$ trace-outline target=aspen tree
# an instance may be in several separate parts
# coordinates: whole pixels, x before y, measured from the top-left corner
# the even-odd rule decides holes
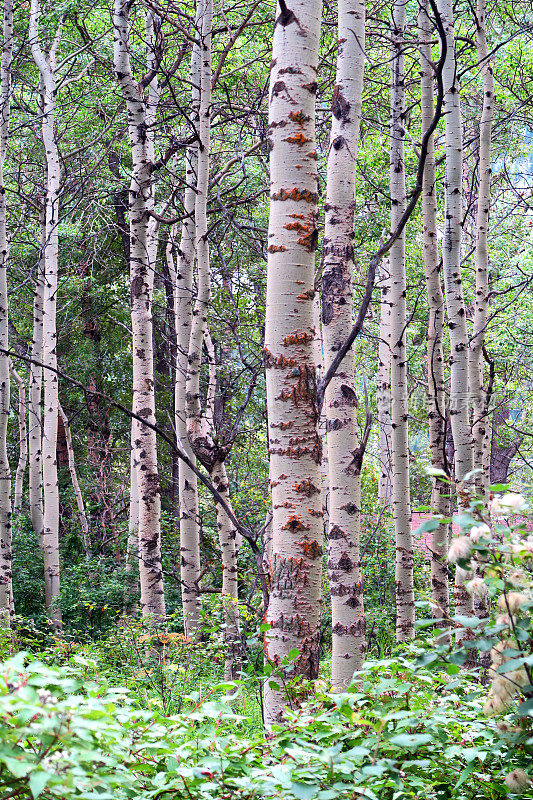
[[[476,38],[477,54],[481,69],[483,86],[482,101],[482,111],[479,127],[479,175],[475,231],[475,258],[476,280],[473,327],[470,350],[470,360],[469,371],[473,411],[474,466],[482,470],[476,477],[477,489],[486,495],[490,481],[490,461],[488,464],[487,453],[490,459],[490,430],[487,404],[485,398],[483,374],[483,350],[488,311],[489,275],[488,230],[491,196],[490,186],[491,178],[491,138],[494,107],[494,81],[492,67],[488,54],[485,20],[485,0],[477,0],[476,13]]]
[[[42,543],[44,561],[46,606],[57,632],[62,630],[61,612],[57,604],[60,592],[59,535],[59,499],[56,451],[57,447],[58,395],[57,356],[56,308],[58,273],[59,229],[60,166],[55,124],[57,96],[57,76],[56,53],[62,35],[62,21],[59,22],[55,37],[48,53],[44,52],[39,41],[39,21],[41,10],[39,0],[31,0],[29,34],[32,55],[39,71],[42,89],[42,134],[46,164],[46,186],[44,240],[43,340],[42,350],[44,398],[42,445],[44,503]]]
[[[268,239],[267,294],[265,340],[265,357],[270,473],[273,508],[273,538],[270,565],[271,593],[267,616],[270,627],[265,639],[265,655],[268,662],[283,670],[283,662],[294,649],[298,655],[292,663],[292,673],[313,679],[318,675],[322,560],[321,443],[317,428],[316,378],[313,353],[314,332],[313,317],[314,269],[318,207],[315,126],[315,101],[321,14],[321,0],[290,0],[290,6],[280,1],[274,28],[272,69],[270,81],[268,143],[270,154],[270,211]],[[280,717],[287,696],[275,681],[267,681],[265,689],[265,721],[268,726]]]
[[[43,503],[42,436],[42,417],[41,410],[43,371],[41,364],[43,356],[43,313],[44,279],[45,228],[44,207],[40,213],[40,228],[41,232],[39,256],[37,266],[37,273],[34,294],[32,341],[30,350],[31,360],[29,367],[29,404],[28,411],[29,433],[28,451],[29,457],[29,499],[32,527],[42,552],[42,539],[44,523]]]
[[[74,492],[79,515],[82,537],[82,543],[86,557],[90,559],[91,553],[89,526],[85,506],[77,474],[74,451],[71,432],[68,418],[60,404],[59,411],[64,426],[68,457],[68,461],[69,471]]]
[[[332,611],[332,685],[334,690],[343,690],[350,684],[354,672],[362,666],[365,647],[365,622],[359,548],[361,516],[361,469],[364,445],[358,443],[356,381],[354,353],[350,350],[326,389],[324,407],[327,437],[329,502],[328,545],[328,566]],[[322,280],[322,331],[326,371],[353,323],[354,226],[356,167],[362,101],[365,37],[365,0],[338,0],[338,51],[327,170],[327,192],[325,209],[324,260]]]
[[[437,234],[437,193],[434,138],[433,134],[428,141],[422,192],[423,240],[424,265],[428,303],[427,358],[427,387],[430,455],[432,466],[442,473],[448,473],[445,452],[445,406],[446,402],[444,369],[443,334],[445,321],[444,300],[441,287],[440,262]],[[444,522],[431,532],[431,595],[434,615],[439,619],[449,614],[448,566],[446,560],[448,544],[449,526]],[[421,127],[423,135],[430,125],[434,114],[434,98],[431,42],[433,31],[426,1],[420,5],[418,17],[421,85]],[[446,518],[450,512],[449,485],[437,475],[432,478],[431,506],[434,511]]]
[[[10,373],[17,385],[18,393],[17,410],[19,441],[19,456],[16,471],[13,499],[13,512],[16,513],[20,511],[22,503],[24,478],[28,459],[28,436],[26,416],[27,412],[26,386],[24,381],[12,364],[10,364]]]
[[[409,451],[408,430],[408,397],[406,341],[406,298],[405,235],[404,230],[392,246],[389,253],[391,318],[390,322],[391,380],[392,501],[396,540],[396,560],[395,579],[396,601],[396,636],[398,641],[403,641],[414,636],[414,607],[413,550],[411,526]],[[395,0],[392,13],[392,27],[390,159],[391,231],[395,230],[406,206],[404,147],[405,129],[405,73],[404,60],[405,38],[405,0]]]
[[[451,431],[453,436],[455,477],[459,483],[473,470],[473,453],[468,401],[469,379],[468,359],[469,353],[461,269],[462,213],[462,126],[459,89],[455,51],[453,4],[451,0],[439,0],[438,6],[446,36],[447,49],[443,72],[445,135],[445,219],[442,255],[446,306],[450,339],[450,368],[449,413]],[[467,615],[472,612],[472,600],[465,588],[467,573],[457,566],[455,576],[454,597],[456,614]],[[463,634],[459,632],[456,637],[460,641]]]
[[[186,388],[190,339],[193,309],[193,271],[195,256],[195,211],[198,146],[196,140],[186,151],[186,185],[184,193],[184,219],[182,225],[176,264],[174,269],[174,234],[169,239],[170,246],[167,250],[167,262],[173,278],[175,323],[177,344],[174,403],[176,434],[181,446],[193,462],[195,457],[188,440]],[[197,637],[201,607],[198,582],[200,577],[200,542],[197,476],[182,460],[179,465],[179,519],[181,592],[186,636]],[[198,0],[196,9],[195,40],[192,49],[190,70],[191,92],[191,120],[197,131],[199,127],[199,114],[201,67],[201,56],[198,38],[202,21],[202,1]]]
[[[0,353],[0,613],[8,622],[13,603],[11,555],[12,524],[11,503],[11,474],[7,450],[7,432],[10,403],[10,360],[6,352],[9,348],[8,323],[7,266],[9,250],[7,223],[7,209],[4,176],[4,165],[7,151],[10,115],[11,85],[11,73],[13,50],[13,0],[5,0],[3,12],[3,29],[2,50],[0,64],[0,346],[4,352]]]
[[[392,490],[391,479],[392,475],[391,430],[391,395],[390,372],[391,355],[390,332],[391,309],[390,304],[390,282],[389,261],[387,257],[381,264],[380,295],[380,320],[378,354],[378,367],[376,377],[376,402],[378,433],[378,448],[380,463],[380,477],[378,487],[378,499],[380,503],[389,504]]]
[[[159,31],[155,31],[154,15],[147,11],[145,31],[147,52],[147,72],[145,78],[137,83],[131,68],[129,48],[130,4],[127,0],[115,0],[113,21],[115,30],[114,47],[114,68],[127,106],[129,139],[132,156],[132,172],[130,186],[130,263],[131,313],[133,337],[133,411],[152,425],[156,423],[155,410],[152,310],[155,229],[150,213],[154,208],[154,190],[152,176],[153,154],[153,122],[157,100],[157,51],[160,46]],[[145,617],[159,619],[165,618],[165,607],[161,555],[160,509],[161,505],[156,435],[152,428],[135,421],[133,425],[134,446],[133,455],[136,471],[139,505],[138,531],[139,541],[139,568],[141,592],[141,610]]]
[[[187,432],[194,453],[208,471],[215,487],[231,509],[228,479],[224,463],[232,442],[221,442],[214,419],[214,406],[218,380],[213,344],[206,326],[211,284],[207,212],[209,185],[211,120],[212,59],[212,0],[203,0],[199,8],[198,23],[200,34],[200,82],[198,144],[196,163],[197,173],[195,206],[194,210],[196,255],[198,274],[198,292],[193,312],[190,336],[187,378]],[[225,676],[229,681],[237,677],[237,662],[239,646],[237,591],[237,530],[218,501],[216,505],[217,525],[222,561],[222,596],[226,645]],[[200,372],[203,344],[205,344],[209,360],[209,386],[204,410],[200,400]]]
[[[438,7],[446,35],[447,49],[443,72],[445,136],[445,220],[442,253],[446,305],[450,338],[450,390],[449,411],[455,451],[455,478],[461,482],[473,467],[472,442],[469,418],[468,390],[469,386],[468,361],[468,342],[461,270],[462,206],[462,128],[459,87],[456,64],[453,7],[451,0],[440,0]]]

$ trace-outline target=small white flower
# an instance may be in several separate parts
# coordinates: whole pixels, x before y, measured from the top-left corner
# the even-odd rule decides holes
[[[460,536],[453,539],[448,552],[448,560],[450,563],[454,563],[460,560],[465,560],[469,557],[471,550],[471,540],[466,536]]]
[[[488,595],[488,588],[484,581],[481,577],[475,577],[466,583],[466,588],[469,593],[473,596],[481,598],[486,598]]]
[[[501,596],[498,601],[498,607],[503,611],[507,611],[511,614],[517,614],[522,606],[529,600],[529,596],[522,592],[510,592]]]
[[[53,696],[51,692],[43,688],[37,689],[37,695],[39,700],[42,704],[46,704],[52,702],[52,698]]]
[[[516,794],[521,794],[532,785],[531,779],[525,771],[517,768],[511,771],[506,777],[504,782],[509,791]]]
[[[495,496],[490,503],[490,509],[492,514],[497,515],[502,515],[517,514],[523,509],[526,504],[526,501],[522,494],[514,493],[507,493],[502,496]]]
[[[482,525],[472,527],[469,534],[471,541],[475,543],[479,541],[481,537],[485,536],[486,537],[490,535],[490,530],[489,526],[484,523],[480,524]]]

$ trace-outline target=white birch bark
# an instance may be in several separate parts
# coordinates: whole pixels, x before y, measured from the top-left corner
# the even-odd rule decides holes
[[[238,671],[240,651],[239,624],[237,551],[236,542],[237,531],[220,504],[216,503],[217,526],[222,562],[222,598],[224,618],[224,639],[226,648],[225,659],[225,680],[232,681],[239,677]],[[210,473],[213,483],[231,508],[231,503],[228,478],[224,462],[216,461]]]
[[[44,405],[42,447],[44,502],[42,545],[44,561],[46,607],[52,619],[56,632],[60,633],[62,629],[61,611],[58,605],[60,589],[59,536],[59,499],[56,450],[57,443],[58,397],[57,356],[56,306],[57,298],[59,230],[60,166],[55,126],[57,92],[56,79],[56,50],[61,37],[61,21],[49,53],[45,54],[39,43],[39,20],[41,11],[39,0],[31,0],[29,29],[31,52],[40,74],[42,85],[42,133],[46,162],[45,235],[44,248],[43,341],[43,365]]]
[[[376,401],[378,436],[378,449],[380,464],[380,476],[378,488],[378,499],[381,504],[388,505],[390,501],[392,489],[391,417],[391,393],[390,374],[391,354],[390,331],[391,314],[390,299],[390,282],[389,259],[385,258],[381,265],[380,294],[380,326],[378,352],[378,367],[376,377]]]
[[[291,672],[312,679],[318,674],[322,560],[321,443],[317,430],[316,383],[313,350],[315,334],[313,322],[314,270],[318,207],[315,126],[315,101],[321,14],[321,0],[291,0],[289,9],[284,2],[278,6],[273,42],[273,57],[270,83],[268,140],[270,152],[270,209],[268,249],[265,355],[270,471],[273,508],[273,539],[270,565],[271,593],[267,616],[270,628],[265,637],[265,656],[270,663],[282,669],[282,661],[293,648],[299,653]],[[287,697],[282,688],[278,690],[267,681],[265,688],[265,721],[268,726],[281,716]]]
[[[153,295],[154,223],[149,216],[154,206],[152,173],[153,147],[149,126],[153,119],[156,87],[152,86],[146,98],[142,85],[135,80],[131,69],[129,49],[129,3],[125,0],[115,0],[113,21],[115,30],[114,51],[114,68],[126,103],[128,114],[128,129],[133,166],[130,187],[130,264],[131,310],[133,338],[133,411],[153,425],[156,423],[154,381],[152,299]],[[156,620],[165,618],[165,606],[161,554],[160,508],[161,504],[156,435],[154,430],[139,423],[134,425],[134,461],[136,465],[139,502],[139,568],[141,592],[141,608],[143,616]],[[152,14],[148,13],[147,27],[148,73],[154,65],[152,32],[153,28]]]
[[[46,237],[45,226],[45,214],[43,209],[41,215],[41,236],[39,258],[37,266],[37,276],[34,295],[33,322],[33,328],[31,348],[31,356],[32,362],[29,366],[29,407],[28,411],[29,431],[29,500],[32,526],[42,552],[43,547],[42,540],[44,524],[43,499],[42,438],[42,416],[41,412],[43,369],[34,362],[42,362],[43,354],[43,332],[44,258]]]
[[[188,439],[187,428],[187,407],[186,392],[188,361],[193,309],[193,271],[195,256],[195,207],[197,172],[197,143],[195,142],[186,152],[186,185],[184,195],[184,216],[175,271],[171,237],[171,250],[166,249],[169,267],[175,275],[173,282],[175,289],[174,298],[175,322],[177,345],[175,385],[175,420],[176,434],[181,446],[194,463],[195,457]],[[186,635],[192,639],[198,636],[201,602],[198,585],[200,574],[200,541],[197,476],[184,462],[179,462],[179,495],[180,572],[183,612]],[[199,45],[195,42],[192,49],[190,73],[191,87],[191,120],[198,130],[201,74],[201,57]],[[202,1],[198,0],[195,31],[200,35],[202,16]]]
[[[446,34],[447,52],[443,72],[445,135],[445,222],[442,254],[446,305],[450,338],[450,363],[449,416],[454,445],[454,458],[455,478],[459,483],[472,471],[473,465],[472,439],[469,416],[469,350],[461,270],[462,206],[462,126],[459,89],[455,51],[453,4],[451,0],[440,0],[438,6]],[[464,570],[456,568],[454,595],[455,613],[465,615],[472,613],[472,600],[464,586],[467,576]],[[464,635],[460,631],[455,638],[459,644]]]
[[[474,467],[484,470],[476,475],[476,483],[479,492],[486,496],[490,482],[490,475],[486,469],[486,458],[490,436],[489,421],[485,397],[483,373],[483,350],[488,311],[489,273],[488,231],[491,196],[491,138],[494,107],[494,81],[491,63],[489,59],[485,25],[485,0],[477,0],[476,13],[476,38],[477,54],[481,67],[483,85],[481,118],[479,126],[479,176],[476,214],[475,249],[476,285],[475,291],[473,328],[470,349],[470,361],[469,370],[473,412],[472,428],[474,447]]]
[[[3,11],[3,28],[2,51],[0,65],[0,347],[5,351],[9,349],[8,319],[7,266],[9,247],[7,227],[7,209],[4,176],[4,164],[7,152],[10,114],[11,84],[11,72],[13,48],[13,0],[5,0]],[[0,613],[7,623],[13,606],[12,573],[12,555],[11,474],[7,450],[7,433],[10,402],[10,393],[9,356],[4,352],[0,354]]]
[[[59,405],[59,411],[64,426],[68,457],[68,461],[69,471],[74,492],[80,521],[82,543],[86,557],[90,559],[91,553],[89,526],[85,506],[77,474],[74,450],[70,428],[67,416],[64,411],[61,405]]]
[[[456,63],[453,6],[452,0],[439,0],[439,10],[446,35],[447,51],[443,72],[445,136],[445,222],[442,254],[446,305],[450,338],[450,380],[449,411],[455,451],[455,477],[460,483],[473,467],[472,441],[469,417],[469,406],[468,341],[461,269],[462,209],[462,126],[459,88]]]
[[[19,442],[19,456],[16,470],[13,499],[13,509],[14,513],[20,512],[22,502],[24,478],[26,470],[28,458],[28,436],[26,416],[27,412],[26,387],[24,381],[12,364],[10,364],[10,373],[17,385],[18,392],[17,411]]]
[[[198,21],[201,39],[200,58],[200,93],[198,135],[196,196],[195,201],[195,245],[197,264],[197,297],[194,305],[189,343],[186,390],[187,398],[187,429],[190,440],[198,442],[205,434],[205,421],[203,417],[200,396],[200,371],[202,360],[202,348],[205,337],[211,285],[207,211],[207,204],[209,187],[211,117],[211,82],[212,78],[211,55],[212,0],[203,0],[200,17]]]
[[[403,641],[414,636],[414,605],[413,550],[411,526],[409,452],[408,429],[408,401],[406,335],[406,296],[405,235],[403,231],[391,248],[389,255],[391,320],[390,325],[391,360],[391,393],[392,499],[396,544],[395,588],[396,600],[396,641]],[[404,59],[405,37],[405,0],[395,0],[392,14],[391,113],[390,183],[391,205],[391,232],[396,229],[406,204],[404,148],[405,100],[405,76]]]
[[[423,181],[422,200],[424,263],[428,304],[427,357],[429,443],[432,466],[447,473],[445,450],[445,408],[446,402],[444,369],[443,336],[445,320],[444,301],[441,286],[439,250],[437,236],[437,196],[434,136],[430,136],[428,143]],[[449,525],[444,523],[431,533],[431,593],[434,617],[441,619],[449,614],[448,566],[446,560],[448,545]],[[420,6],[418,15],[421,76],[421,130],[423,135],[431,123],[434,113],[434,98],[431,41],[434,30],[428,15],[428,4],[426,0]],[[432,482],[431,506],[435,512],[445,517],[449,516],[450,508],[449,485],[434,476]]]
[[[327,172],[327,193],[325,211],[324,261],[322,281],[322,331],[326,372],[346,337],[353,318],[354,226],[356,168],[362,101],[365,37],[365,0],[338,0],[338,51]],[[365,622],[359,550],[360,540],[360,521],[361,461],[357,430],[357,407],[355,361],[351,349],[326,389],[324,406],[327,434],[329,505],[328,568],[332,610],[332,685],[334,690],[344,690],[350,683],[354,672],[362,666],[365,647]]]

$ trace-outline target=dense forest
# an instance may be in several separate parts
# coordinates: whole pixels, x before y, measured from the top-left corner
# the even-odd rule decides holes
[[[3,0],[0,76],[0,799],[281,800],[489,800],[533,793],[533,10],[528,0],[276,0]]]

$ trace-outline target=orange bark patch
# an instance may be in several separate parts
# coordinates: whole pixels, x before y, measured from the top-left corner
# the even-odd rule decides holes
[[[294,490],[299,493],[301,493],[308,497],[310,497],[320,491],[311,481],[308,477],[302,481],[298,483],[294,486]]]
[[[310,540],[303,540],[296,545],[302,550],[304,557],[310,560],[315,560],[322,556],[323,550],[322,548],[316,540],[308,541]]]
[[[293,111],[289,112],[289,119],[297,124],[301,126],[305,125],[306,123],[310,121],[310,116],[307,115],[301,110],[297,112]]]
[[[314,338],[314,334],[308,332],[302,331],[291,334],[284,338],[283,343],[285,346],[305,344],[312,342]]]
[[[291,144],[295,144],[300,147],[304,146],[306,144],[312,140],[300,132],[294,135],[286,137],[285,141]]]
[[[268,248],[268,252],[273,253],[280,252],[284,252],[286,249],[286,247],[282,245],[277,246],[275,245],[270,245]]]
[[[318,156],[316,151],[312,151],[306,156],[310,159],[314,160],[318,160]]]
[[[284,367],[296,366],[298,362],[295,359],[287,358],[282,354],[276,358],[272,354],[266,347],[264,350],[264,359],[265,367],[286,368]]]
[[[291,515],[288,520],[286,524],[282,526],[282,530],[289,530],[294,532],[308,530],[310,525],[305,525],[297,515]]]
[[[303,236],[298,239],[298,243],[310,252],[315,252],[318,242],[318,231],[314,228],[304,236]]]
[[[284,225],[283,227],[288,230],[295,230],[300,233],[309,231],[309,226],[305,225],[300,222],[292,222]]]
[[[297,296],[297,300],[300,301],[305,301],[313,299],[315,295],[315,289],[311,289]]]
[[[290,200],[297,202],[303,201],[314,205],[318,203],[318,194],[307,189],[300,189],[296,187],[291,189],[280,189],[280,191],[271,195],[271,199],[283,201]]]

